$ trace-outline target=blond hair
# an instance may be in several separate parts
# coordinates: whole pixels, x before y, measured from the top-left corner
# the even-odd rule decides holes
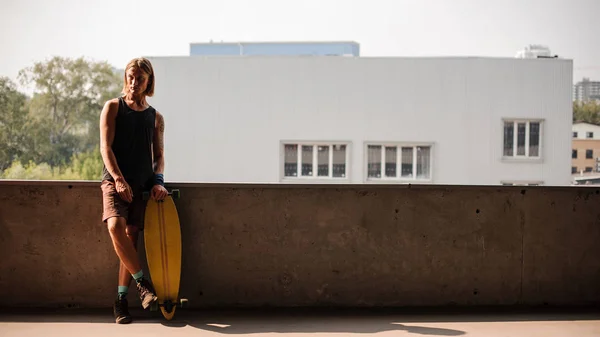
[[[155,77],[153,68],[151,62],[145,58],[141,57],[139,58],[135,58],[130,61],[127,65],[124,72],[124,82],[122,92],[124,94],[128,93],[127,86],[127,71],[132,68],[141,70],[148,75],[148,81],[145,93],[146,96],[152,97],[154,93],[155,83]]]

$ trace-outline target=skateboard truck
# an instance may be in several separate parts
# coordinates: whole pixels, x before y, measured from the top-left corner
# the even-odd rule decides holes
[[[158,311],[160,306],[161,307],[165,308],[164,309],[167,313],[171,313],[176,306],[177,306],[176,303],[169,300],[164,301],[161,305],[158,300],[151,305],[150,310],[153,311]],[[187,307],[188,305],[188,299],[183,298],[179,300],[179,304],[178,306],[183,309]]]
[[[173,199],[178,199],[181,197],[180,190],[178,189],[173,189],[172,191],[167,194],[170,196],[172,196]],[[146,201],[150,199],[150,192],[148,191],[144,191],[142,194],[143,200]],[[161,202],[160,200],[159,202]]]

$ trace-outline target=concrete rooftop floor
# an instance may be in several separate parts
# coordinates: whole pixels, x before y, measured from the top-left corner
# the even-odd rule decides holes
[[[0,336],[6,337],[21,336],[130,336],[134,335],[155,336],[210,336],[225,335],[248,336],[332,336],[368,335],[389,336],[518,336],[522,337],[535,336],[551,337],[556,336],[600,336],[600,312],[565,310],[558,312],[486,312],[429,312],[404,310],[400,312],[381,311],[331,310],[300,310],[260,311],[256,310],[228,311],[180,311],[173,321],[166,322],[160,314],[133,309],[134,322],[127,325],[114,324],[110,309],[98,310],[65,310],[32,310],[9,313],[4,309],[0,314]]]

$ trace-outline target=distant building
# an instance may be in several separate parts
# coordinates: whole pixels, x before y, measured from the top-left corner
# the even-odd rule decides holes
[[[202,55],[207,56],[270,56],[349,56],[356,57],[360,56],[360,46],[357,42],[334,41],[329,42],[224,42],[190,43],[190,56]]]
[[[537,45],[533,44],[528,46],[527,46],[522,50],[517,52],[516,58],[523,58],[527,59],[534,58],[550,58],[557,57],[552,55],[550,50],[547,46],[541,45]]]
[[[574,180],[577,184],[597,184],[596,180],[600,180],[600,126],[582,122],[580,123],[574,123],[572,127],[572,165],[571,170]]]
[[[574,101],[581,102],[588,102],[593,100],[600,101],[600,81],[592,81],[588,78],[583,78],[583,80],[575,84],[573,88],[573,97]]]

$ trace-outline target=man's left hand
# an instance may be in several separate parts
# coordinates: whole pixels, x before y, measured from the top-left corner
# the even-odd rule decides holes
[[[153,199],[158,201],[162,200],[168,195],[168,191],[166,190],[164,186],[160,185],[154,185],[152,189],[151,194]]]

